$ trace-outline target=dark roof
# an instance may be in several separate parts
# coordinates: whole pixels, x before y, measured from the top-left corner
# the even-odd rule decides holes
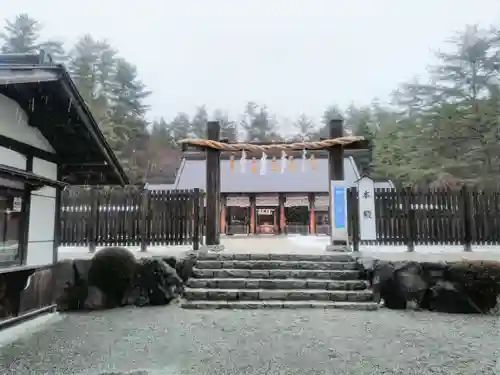
[[[260,176],[260,160],[257,160],[257,172],[253,173],[250,169],[251,160],[247,160],[246,172],[242,173],[237,159],[233,170],[230,166],[230,161],[224,158],[221,162],[221,193],[238,193],[267,192],[271,193],[280,192],[288,193],[319,192],[328,192],[329,188],[328,175],[328,160],[324,158],[316,158],[316,168],[312,169],[310,160],[307,161],[305,171],[301,172],[301,159],[295,159],[295,171],[286,170],[283,174],[278,171],[272,171],[272,161],[268,159],[266,163],[266,173]],[[174,185],[174,189],[188,189],[199,188],[205,190],[206,178],[206,160],[188,157],[183,159]],[[355,186],[355,182],[359,179],[359,172],[352,157],[344,157],[344,180],[351,186]],[[154,184],[149,184],[148,189],[158,189]],[[279,159],[277,163],[279,169]]]
[[[128,179],[116,156],[105,139],[99,127],[64,66],[52,64],[48,55],[14,55],[0,55],[0,94],[4,95],[15,101],[27,113],[29,125],[37,128],[50,144],[56,153],[54,162],[61,163],[62,180],[71,184],[80,185],[101,185],[116,184],[123,185],[128,184]],[[47,152],[47,157],[55,157]]]
[[[60,181],[50,179],[39,175],[6,165],[0,164],[0,177],[4,177],[26,183],[36,188],[39,188],[44,186],[59,187],[64,187],[68,185]]]

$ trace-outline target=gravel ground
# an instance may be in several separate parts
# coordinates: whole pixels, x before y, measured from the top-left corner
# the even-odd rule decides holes
[[[176,305],[160,308],[129,308],[110,311],[67,315],[38,331],[0,348],[0,374],[30,374],[97,374],[108,371],[146,370],[148,375],[283,374],[345,374],[360,375],[393,374],[416,375],[445,374],[450,375],[493,374],[499,349],[497,317],[443,315],[424,312],[399,312],[384,310],[377,312],[366,312],[323,310],[294,310],[210,311],[182,310]]]

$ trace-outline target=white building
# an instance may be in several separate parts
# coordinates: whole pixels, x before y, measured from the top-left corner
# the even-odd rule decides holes
[[[118,184],[123,185],[128,183],[127,178],[117,159],[106,142],[95,121],[64,67],[51,63],[50,55],[0,55],[0,300],[0,312],[4,310],[3,318],[9,317],[4,304],[12,304],[10,315],[16,317],[22,313],[19,303],[19,293],[24,287],[29,276],[37,270],[52,266],[57,260],[57,251],[59,240],[59,219],[61,190],[68,185]]]

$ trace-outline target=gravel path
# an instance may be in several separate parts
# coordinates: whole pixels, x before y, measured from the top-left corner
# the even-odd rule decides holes
[[[497,318],[383,310],[376,312],[301,310],[209,311],[183,310],[174,305],[162,308],[122,309],[111,311],[68,315],[39,331],[0,348],[0,373],[7,375],[38,374],[98,374],[105,371],[130,371],[136,369],[147,370],[149,375],[281,374],[338,374],[367,375],[386,374],[419,375],[442,374],[452,375],[493,374],[499,348]]]

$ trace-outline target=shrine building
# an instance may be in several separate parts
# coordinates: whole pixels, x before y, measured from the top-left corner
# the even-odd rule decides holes
[[[221,208],[220,229],[222,234],[230,235],[241,234],[300,234],[304,235],[329,234],[329,201],[328,156],[327,152],[319,151],[312,153],[303,161],[301,151],[290,153],[283,169],[279,157],[268,155],[268,159],[260,160],[260,155],[248,155],[244,168],[236,155],[236,160],[227,153],[221,153]],[[148,184],[147,189],[152,190],[175,189],[191,189],[198,188],[205,191],[206,177],[206,166],[205,153],[193,151],[185,153],[173,184]],[[344,160],[344,180],[348,186],[356,186],[361,176],[353,157],[347,151]],[[377,188],[393,188],[392,182],[375,182]]]
[[[37,286],[29,277],[39,271],[40,281],[44,276],[43,271],[51,269],[58,259],[58,249],[60,241],[60,207],[62,189],[72,185],[128,185],[128,178],[65,68],[53,62],[49,55],[42,51],[38,54],[0,54],[0,224],[2,229],[0,239],[0,329],[55,309],[53,296],[54,282],[50,277],[44,277],[47,283]]]

